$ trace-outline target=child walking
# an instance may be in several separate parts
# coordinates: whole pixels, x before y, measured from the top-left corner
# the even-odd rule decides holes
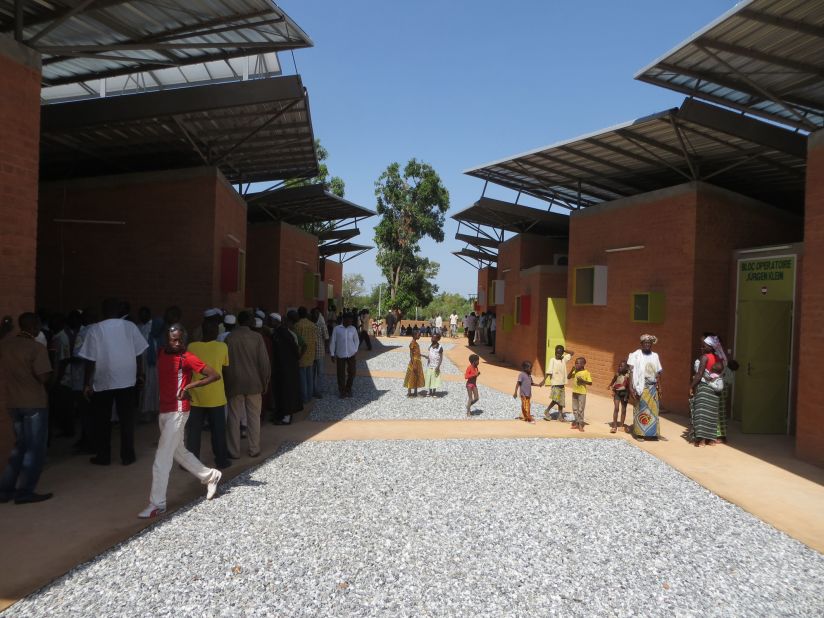
[[[531,373],[532,368],[532,364],[525,360],[522,364],[522,370],[519,375],[516,383],[513,398],[517,398],[520,389],[521,409],[521,419],[531,424],[536,423],[531,414],[531,390],[532,386],[541,386],[533,381]]]
[[[572,403],[574,419],[570,429],[577,429],[582,432],[584,431],[585,422],[584,418],[586,402],[587,387],[592,384],[592,380],[590,372],[585,369],[586,361],[585,357],[578,357],[573,368],[568,374],[568,378],[573,380],[572,395]]]
[[[477,387],[477,378],[480,374],[478,367],[480,361],[479,356],[472,353],[469,357],[469,365],[465,371],[466,387],[468,398],[466,406],[466,416],[469,417],[472,415],[471,408],[479,399],[479,395]]]
[[[620,361],[617,372],[615,373],[609,386],[613,393],[614,406],[613,417],[610,433],[616,433],[618,426],[618,422],[619,406],[621,411],[620,420],[620,425],[627,434],[629,430],[625,423],[628,400],[629,400],[629,367],[625,361]]]
[[[441,335],[436,334],[431,337],[431,344],[428,351],[427,367],[425,373],[425,386],[428,390],[429,396],[434,396],[441,383],[440,370],[443,357],[443,349],[440,343]]]
[[[553,406],[557,406],[558,412],[558,420],[565,422],[563,411],[565,404],[565,386],[567,379],[567,372],[566,365],[572,357],[574,351],[565,349],[563,345],[557,345],[555,348],[555,356],[550,360],[545,377],[538,386],[544,386],[547,379],[549,377],[551,389],[550,394],[551,401],[544,413],[544,420],[552,420],[553,416],[551,412]]]
[[[420,332],[416,327],[412,332],[412,340],[409,345],[410,355],[410,359],[404,381],[404,386],[408,389],[407,396],[410,397],[417,396],[419,388],[423,388],[425,384],[424,375],[420,353],[420,347],[418,343]]]
[[[173,324],[167,330],[165,347],[159,350],[157,360],[160,412],[158,419],[161,433],[153,466],[153,474],[149,505],[137,516],[146,519],[162,515],[166,510],[166,496],[169,477],[173,461],[177,462],[207,486],[207,501],[214,497],[221,475],[220,470],[207,468],[184,446],[184,431],[190,409],[190,390],[210,384],[219,380],[221,375],[187,350],[186,332],[181,324]],[[195,372],[205,376],[193,382]]]

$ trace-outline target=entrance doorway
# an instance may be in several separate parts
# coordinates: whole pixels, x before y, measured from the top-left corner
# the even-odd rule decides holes
[[[550,360],[555,356],[555,345],[565,345],[566,298],[547,298],[547,314],[546,331],[547,335],[546,344],[545,370],[549,366]]]
[[[740,367],[735,375],[735,385],[733,405],[733,417],[741,421],[743,433],[774,434],[788,434],[790,425],[790,388],[792,377],[792,359],[796,255],[763,256],[738,260],[738,296],[736,318],[735,355]]]

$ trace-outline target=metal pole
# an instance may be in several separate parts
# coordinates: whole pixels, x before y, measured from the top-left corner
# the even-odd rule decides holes
[[[381,306],[382,304],[382,284],[379,284],[379,300],[378,313],[378,317],[382,316]]]

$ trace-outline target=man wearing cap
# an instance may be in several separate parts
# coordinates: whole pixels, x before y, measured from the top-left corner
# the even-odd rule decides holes
[[[229,336],[235,328],[238,322],[237,317],[232,314],[226,314],[223,319],[223,323],[225,331],[218,336],[218,341],[225,342]]]
[[[227,444],[230,457],[237,459],[240,455],[240,426],[244,413],[246,417],[249,456],[255,457],[260,454],[260,420],[262,401],[262,394],[266,391],[271,374],[270,362],[262,336],[252,330],[253,317],[250,311],[242,311],[237,317],[237,327],[232,330],[232,335],[227,340],[230,363],[225,370],[226,393],[229,406],[229,416],[227,426]]]

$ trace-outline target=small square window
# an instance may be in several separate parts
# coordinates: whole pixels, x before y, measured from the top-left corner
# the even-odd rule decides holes
[[[662,323],[664,320],[664,294],[661,292],[640,292],[632,294],[631,316],[632,322],[655,323]]]
[[[606,305],[607,297],[607,266],[583,266],[574,268],[573,291],[574,304],[579,305]]]

